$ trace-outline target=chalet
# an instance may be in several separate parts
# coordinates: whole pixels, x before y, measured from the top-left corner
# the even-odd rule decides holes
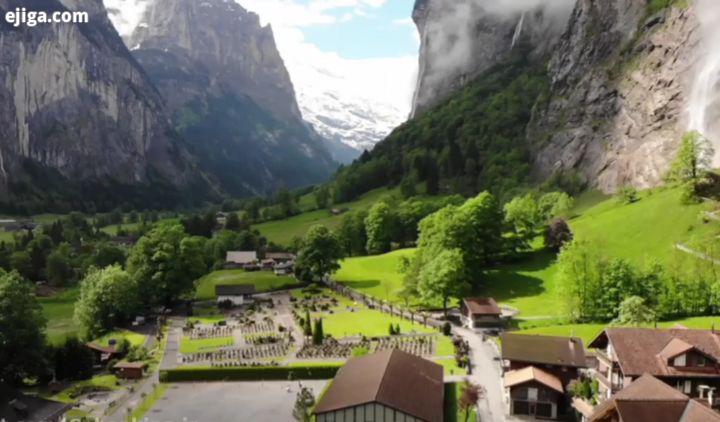
[[[503,366],[505,371],[504,377],[507,407],[510,414],[551,419],[555,419],[566,414],[570,404],[564,394],[565,388],[571,381],[578,378],[581,371],[588,367],[583,342],[580,338],[523,335],[503,333],[501,337]]]
[[[286,275],[290,275],[294,273],[294,262],[290,261],[282,263],[280,263],[276,264],[274,268],[275,275],[280,276]]]
[[[113,367],[115,371],[117,377],[123,379],[135,380],[140,379],[143,377],[147,364],[143,362],[126,362],[122,361],[124,362],[119,362]]]
[[[63,420],[65,414],[72,408],[72,404],[68,404],[24,394],[0,383],[0,421],[9,422],[31,421],[58,422]]]
[[[226,255],[226,268],[241,268],[247,265],[256,264],[258,260],[257,253],[254,251],[229,251]]]
[[[712,410],[704,403],[692,399],[649,374],[644,374],[610,398],[599,404],[585,420],[592,422],[626,422],[643,421],[666,422],[720,422],[720,414]]]
[[[601,394],[608,398],[625,388],[644,374],[650,374],[692,398],[703,397],[716,394],[720,389],[720,335],[710,330],[694,330],[683,328],[661,329],[639,328],[606,328],[589,346],[596,349],[599,364],[596,372]]]
[[[106,346],[94,342],[86,343],[86,347],[90,349],[95,355],[95,361],[99,363],[104,363],[109,361],[118,357],[119,355],[116,344],[110,344]]]
[[[215,285],[215,291],[217,298],[217,303],[223,303],[230,302],[235,306],[244,305],[242,304],[252,303],[254,294],[256,293],[254,284],[240,284],[236,285]]]
[[[490,327],[502,325],[502,312],[493,298],[467,298],[462,301],[460,309],[461,311],[461,318],[464,325],[471,329],[483,327]]]
[[[352,358],[340,369],[334,380],[313,411],[318,422],[340,421],[349,422],[382,421],[443,422],[444,383],[442,366],[419,357],[397,350],[386,350],[368,356]]]
[[[260,265],[262,269],[263,270],[270,271],[274,270],[274,268],[276,264],[274,260],[270,259],[265,259],[261,261]]]
[[[561,381],[561,385],[565,386],[571,381],[579,377],[580,371],[588,367],[585,350],[582,340],[578,338],[511,334],[512,333],[503,333],[501,337],[503,365],[506,371],[512,371],[534,366],[557,377]]]
[[[276,263],[280,263],[292,261],[296,260],[296,255],[291,253],[279,252],[269,252],[265,254],[265,259],[273,260]]]
[[[508,407],[507,410],[510,415],[519,415],[550,419],[557,419],[559,412],[558,407],[563,401],[564,388],[559,378],[534,366],[529,366],[522,369],[506,372],[504,376],[505,398]]]

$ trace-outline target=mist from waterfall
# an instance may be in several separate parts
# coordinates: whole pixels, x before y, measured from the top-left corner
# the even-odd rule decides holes
[[[696,0],[697,15],[700,24],[701,40],[698,49],[699,59],[695,73],[694,80],[688,101],[689,130],[694,130],[699,132],[711,141],[716,152],[713,161],[713,167],[720,167],[720,2],[716,0]]]

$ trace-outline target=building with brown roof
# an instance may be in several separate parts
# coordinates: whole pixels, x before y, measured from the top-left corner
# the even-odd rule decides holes
[[[255,286],[252,284],[238,284],[234,285],[215,285],[215,292],[218,304],[230,302],[232,305],[237,306],[253,302],[253,296],[256,292]]]
[[[493,298],[467,298],[462,301],[460,308],[462,321],[464,325],[471,329],[485,327],[499,326],[502,322],[502,312]]]
[[[644,374],[609,399],[597,406],[591,415],[587,418],[589,422],[627,422],[642,421],[665,422],[720,422],[720,414],[711,409],[704,403],[692,399],[649,374]]]
[[[601,393],[608,397],[624,388],[644,374],[650,374],[691,397],[700,397],[720,390],[720,336],[711,330],[694,330],[683,328],[661,329],[639,328],[606,328],[589,346],[595,348],[599,363],[596,375],[599,382]]]
[[[117,378],[137,380],[142,378],[145,370],[148,365],[143,362],[127,362],[123,361],[117,363],[114,367]]]
[[[314,410],[318,422],[341,421],[348,422],[364,422],[368,420],[380,421],[443,422],[444,383],[442,366],[399,350],[387,350],[362,357],[352,358],[342,367]]]
[[[501,338],[503,366],[507,371],[518,370],[530,366],[535,366],[555,376],[566,386],[570,381],[578,378],[580,369],[587,368],[587,360],[584,346],[581,339],[574,337],[563,337],[532,335],[524,335],[508,333],[502,333]]]
[[[226,255],[226,261],[225,268],[241,268],[247,265],[251,265],[257,263],[258,259],[257,253],[254,251],[228,251]]]
[[[564,387],[559,378],[534,366],[530,366],[522,369],[506,372],[504,377],[505,399],[508,407],[507,411],[511,415],[528,416],[547,419],[557,419],[561,407],[564,403],[563,397]]]

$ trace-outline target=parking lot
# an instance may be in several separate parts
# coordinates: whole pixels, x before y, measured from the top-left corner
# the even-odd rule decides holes
[[[217,382],[213,383],[192,383],[171,385],[167,392],[145,416],[148,422],[194,422],[236,420],[234,421],[270,421],[293,420],[292,411],[298,389],[298,382]],[[327,381],[303,381],[303,385],[311,387],[316,397],[323,391]]]

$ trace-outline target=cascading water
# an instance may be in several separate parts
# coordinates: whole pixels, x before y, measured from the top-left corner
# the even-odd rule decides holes
[[[520,19],[516,28],[513,36],[511,45],[511,49],[513,49],[520,38],[522,34],[525,16],[525,15],[524,11],[521,15]]]
[[[715,152],[713,163],[714,168],[720,166],[720,29],[720,3],[716,0],[696,0],[698,18],[700,22],[701,40],[698,53],[700,58],[698,62],[693,85],[688,100],[689,130],[700,132],[712,142]]]

